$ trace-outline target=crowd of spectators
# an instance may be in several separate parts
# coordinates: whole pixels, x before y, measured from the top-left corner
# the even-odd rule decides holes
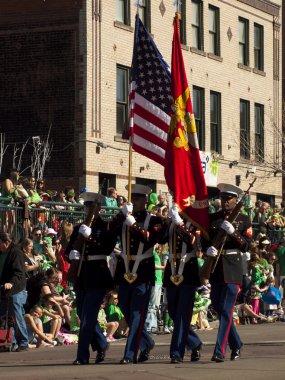
[[[33,207],[42,208],[41,202],[55,202],[48,206],[59,211],[65,210],[73,211],[80,202],[80,198],[71,187],[53,194],[45,188],[45,181],[39,180],[36,184],[35,177],[29,177],[19,182],[19,174],[12,170],[10,177],[2,183],[2,205],[5,209],[1,214],[2,232],[0,236],[0,282],[2,290],[9,291],[10,278],[16,275],[8,271],[4,253],[12,250],[17,262],[17,276],[21,279],[19,289],[11,295],[14,300],[12,304],[16,323],[12,351],[25,350],[29,348],[47,346],[51,347],[64,342],[75,342],[80,328],[80,322],[77,315],[76,300],[73,290],[66,278],[69,265],[64,253],[74,226],[63,214],[53,220],[52,228],[48,226],[44,219],[38,218],[34,220],[27,214],[27,235],[22,237],[19,242],[13,242],[12,235],[15,216],[8,207],[14,204],[25,204],[28,210]],[[244,283],[236,308],[236,323],[248,323],[273,322],[278,319],[285,320],[281,302],[272,304],[268,304],[264,296],[270,287],[280,288],[283,292],[285,284],[285,220],[284,203],[280,209],[270,207],[269,203],[259,201],[253,206],[249,200],[242,211],[250,217],[255,227],[253,237],[253,241],[249,249],[247,264],[244,273]],[[147,330],[152,333],[171,333],[173,328],[171,319],[168,314],[166,297],[163,287],[163,273],[168,259],[169,251],[168,244],[155,246],[154,252],[156,275],[156,282],[153,288],[146,321]],[[128,333],[128,328],[119,304],[118,295],[115,290],[107,294],[98,316],[98,320],[109,342],[126,337]],[[207,283],[197,289],[193,314],[191,324],[198,329],[211,329],[211,323],[216,317],[210,301],[211,284]],[[163,218],[167,218],[169,207],[166,195],[160,194],[152,197],[149,207],[150,212]],[[108,188],[105,206],[112,208],[121,207],[127,199],[118,195],[116,188]],[[198,241],[196,252],[199,268],[204,264],[204,253]],[[218,212],[221,206],[219,199],[212,199],[209,212]],[[109,261],[111,274],[114,260],[121,250],[119,241]],[[16,268],[10,263],[12,272]],[[7,243],[11,250],[7,250]],[[25,310],[23,319],[23,306]]]

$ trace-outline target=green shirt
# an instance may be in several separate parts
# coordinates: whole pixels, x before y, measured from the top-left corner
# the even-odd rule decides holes
[[[0,280],[1,278],[4,267],[7,255],[5,253],[1,252],[0,253]]]
[[[280,269],[280,274],[281,276],[285,276],[285,246],[279,246],[276,251],[276,256],[278,257],[278,261]]]
[[[72,332],[76,332],[80,330],[80,327],[78,323],[77,314],[77,306],[76,308],[75,306],[71,312],[70,317],[70,328]]]
[[[203,266],[205,260],[202,258],[197,258],[198,265],[199,269]]]
[[[163,281],[162,280],[162,270],[160,269],[156,269],[155,272],[155,285],[162,285]],[[154,251],[153,253],[155,265],[160,266],[161,266],[161,261],[159,256],[155,250]]]

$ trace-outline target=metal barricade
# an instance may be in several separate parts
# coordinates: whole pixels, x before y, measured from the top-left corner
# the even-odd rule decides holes
[[[84,219],[84,206],[80,203],[39,202],[35,207],[29,207],[29,219],[24,219],[24,207],[16,206],[9,202],[9,199],[0,197],[0,232],[8,232],[13,237],[15,241],[19,241],[22,238],[29,235],[30,229],[36,226],[44,230],[47,228],[54,228],[58,227],[65,221],[74,225],[82,223]],[[102,206],[100,213],[101,218],[104,220],[112,220],[115,215],[121,210],[117,207],[110,207]]]

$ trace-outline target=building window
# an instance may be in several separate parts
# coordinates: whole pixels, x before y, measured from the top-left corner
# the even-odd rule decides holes
[[[156,193],[157,189],[157,181],[152,179],[143,178],[139,177],[136,177],[136,184],[138,184],[150,187],[153,193]]]
[[[106,196],[107,194],[107,190],[109,187],[113,187],[116,188],[116,176],[115,174],[99,173],[99,193],[100,193]]]
[[[129,101],[129,79],[130,69],[126,67],[121,66],[117,66],[116,93],[117,115],[116,134],[121,136],[123,138],[128,138],[128,133],[129,127],[128,123]]]
[[[129,0],[116,0],[116,21],[118,21],[124,24],[129,25],[130,25],[130,7]]]
[[[249,23],[246,19],[239,17],[239,63],[243,64],[244,65],[249,66]]]
[[[186,31],[186,3],[184,0],[181,5],[181,11],[180,28],[180,37],[181,43],[185,45],[187,44]]]
[[[203,151],[205,150],[205,131],[204,116],[205,104],[204,89],[196,86],[193,86],[193,109],[198,137],[199,147],[200,150]]]
[[[221,153],[221,94],[216,92],[211,91],[210,94],[210,150],[219,153]]]
[[[255,109],[254,113],[255,119],[255,159],[258,161],[263,161],[264,159],[264,106],[260,104],[255,103]]]
[[[196,48],[200,50],[203,50],[204,46],[203,45],[203,5],[202,1],[198,0],[192,0],[191,5],[191,13],[192,39],[192,47]]]
[[[240,154],[241,158],[250,159],[250,105],[249,101],[244,100],[240,100]]]
[[[263,26],[260,25],[255,23],[254,26],[254,67],[259,70],[263,71],[264,69],[264,37]]]
[[[151,17],[151,11],[150,6],[151,8],[150,0],[139,0],[138,7],[138,13],[141,20],[144,25],[149,32],[151,31],[150,27],[151,23],[150,21]]]
[[[209,53],[211,53],[215,55],[220,56],[220,31],[219,12],[219,8],[209,5],[209,13],[208,17],[209,23]]]

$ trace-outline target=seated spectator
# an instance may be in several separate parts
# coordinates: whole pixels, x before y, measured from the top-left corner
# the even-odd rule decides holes
[[[118,322],[119,326],[118,328],[118,332],[115,336],[119,338],[128,336],[128,327],[123,314],[118,304],[118,294],[116,291],[112,291],[108,294],[105,308],[106,318],[107,322]]]
[[[77,313],[77,306],[76,301],[73,301],[70,306],[71,306],[71,312],[70,327],[70,331],[75,334],[79,334],[80,328],[80,321],[79,317]]]
[[[42,315],[41,320],[42,320],[43,328],[44,333],[48,333],[52,338],[56,340],[62,324],[62,318],[58,311],[59,310],[54,310],[54,305],[49,298],[45,298],[43,301],[42,311]]]
[[[1,196],[7,200],[2,200],[1,203],[7,205],[11,204],[17,198],[18,194],[17,190],[19,178],[19,173],[17,170],[13,169],[10,171],[10,175],[9,178],[5,179],[3,183],[2,184],[2,192]],[[12,234],[14,229],[15,223],[15,212],[16,211],[7,209],[3,214],[2,227],[2,231],[5,232]]]
[[[117,330],[119,326],[119,323],[114,321],[115,322],[107,322],[106,318],[106,314],[104,310],[105,306],[105,304],[102,304],[99,311],[98,316],[98,322],[103,331],[106,332],[106,336],[107,342],[112,342],[116,340],[113,336]]]
[[[28,334],[29,340],[29,344],[37,343],[36,344],[37,347],[48,346],[52,347],[57,343],[55,342],[54,342],[51,334],[45,334],[43,330],[43,325],[41,319],[43,312],[40,306],[36,305],[32,308],[31,308],[30,312],[25,314],[24,318],[25,318]]]

